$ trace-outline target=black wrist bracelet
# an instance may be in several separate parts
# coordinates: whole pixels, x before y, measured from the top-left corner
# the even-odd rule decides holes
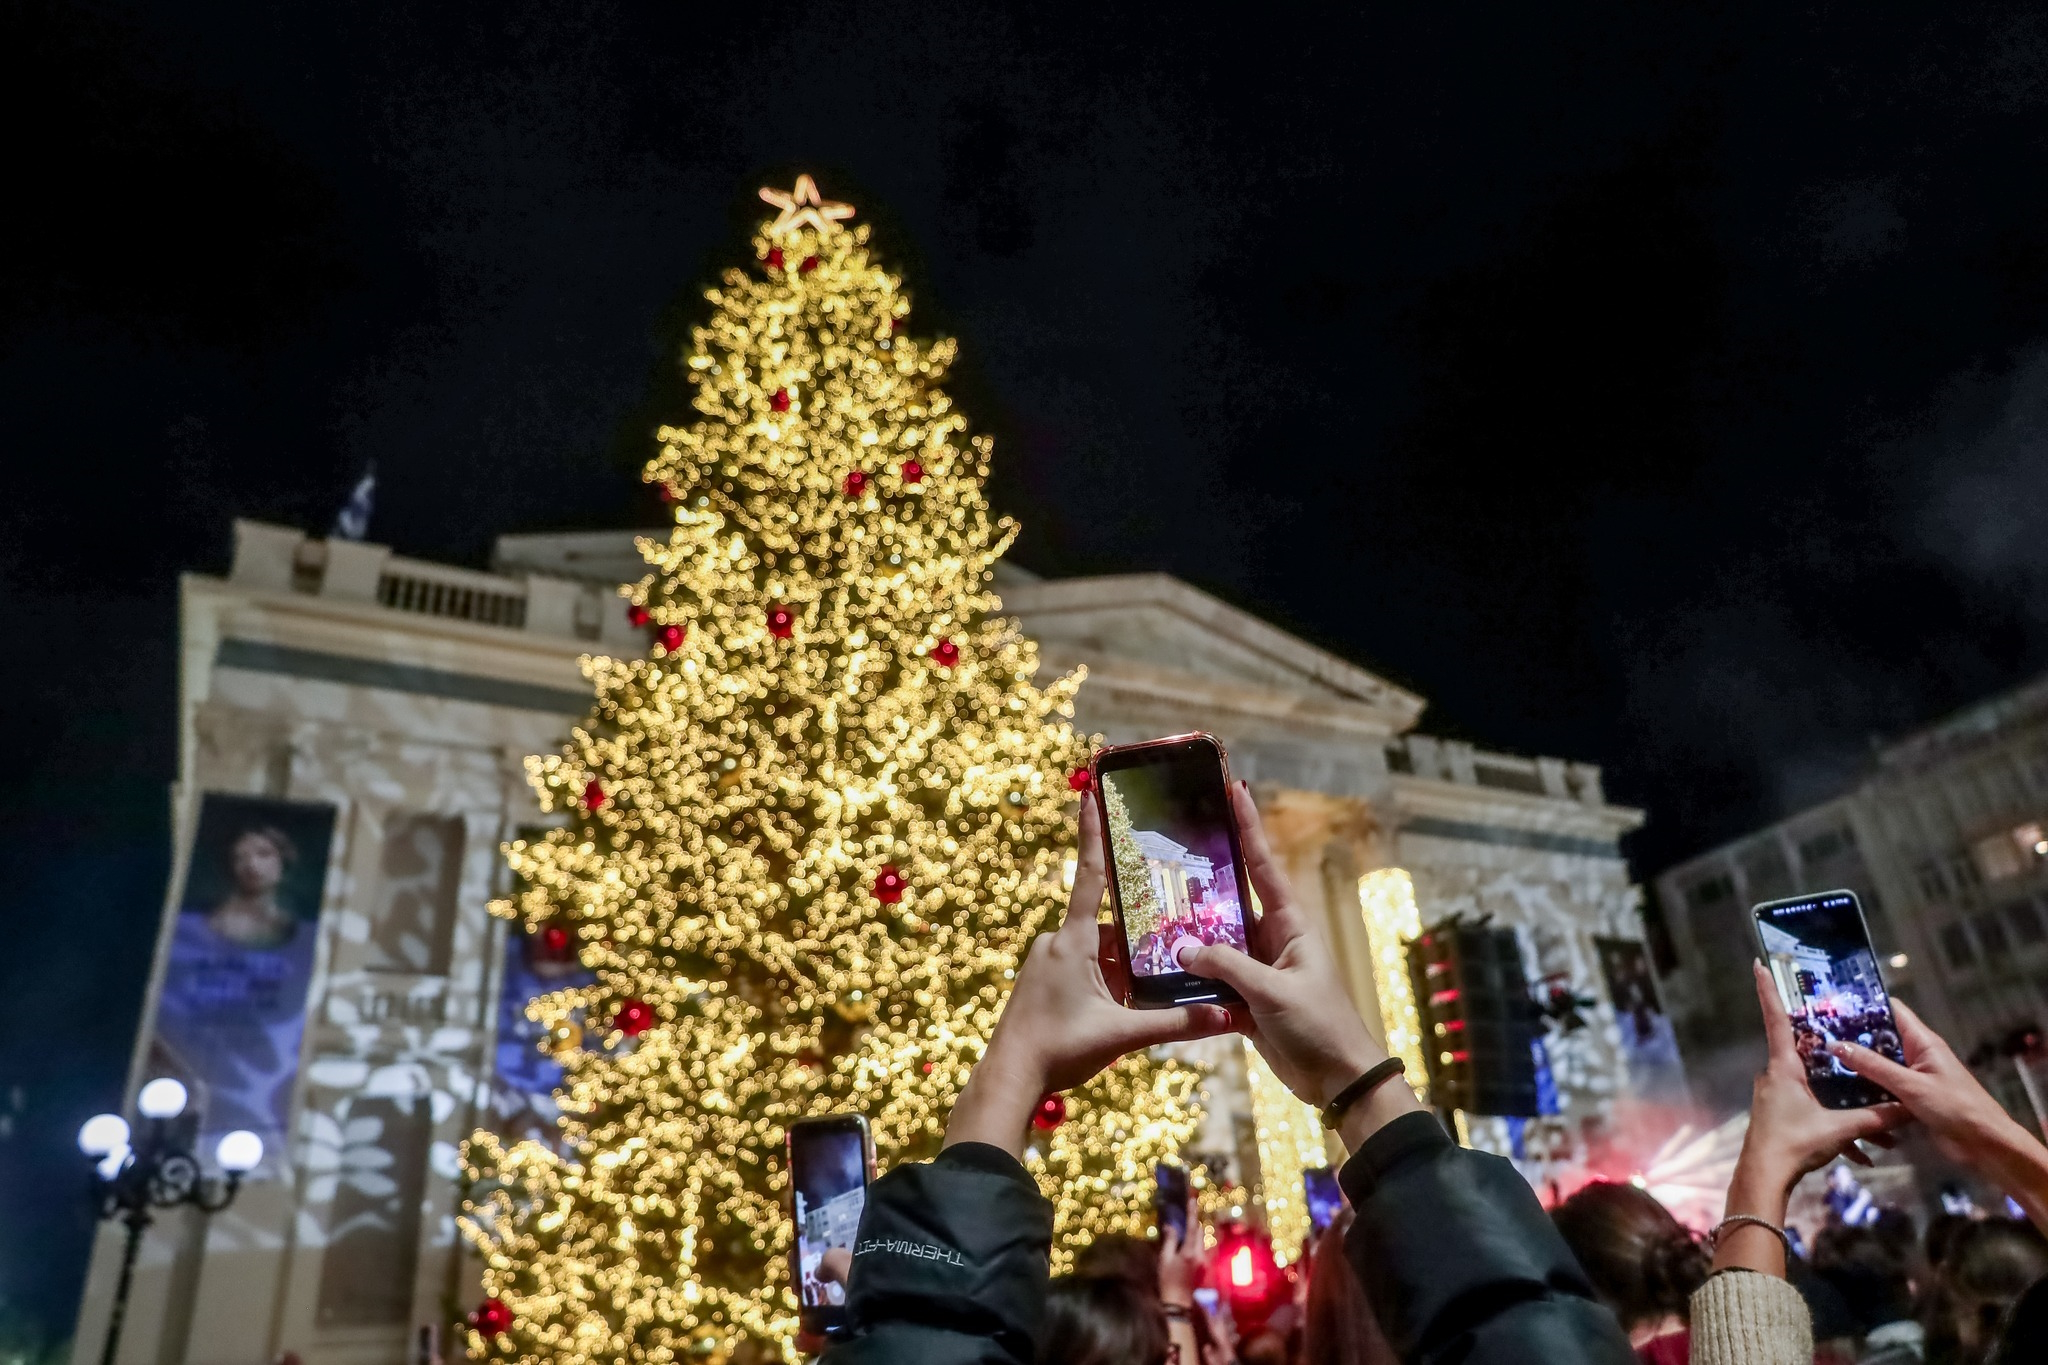
[[[1388,1057],[1343,1088],[1321,1111],[1322,1124],[1328,1129],[1337,1129],[1346,1111],[1389,1079],[1406,1074],[1404,1064],[1399,1057]]]

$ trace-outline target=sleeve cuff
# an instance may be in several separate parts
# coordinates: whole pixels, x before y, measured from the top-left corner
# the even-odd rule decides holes
[[[1424,1111],[1405,1114],[1381,1126],[1345,1164],[1340,1173],[1340,1183],[1353,1206],[1361,1205],[1391,1173],[1420,1155],[1427,1155],[1452,1145],[1451,1139],[1433,1113]]]
[[[994,1176],[1005,1177],[1036,1191],[1037,1185],[1018,1159],[1006,1150],[991,1144],[976,1142],[962,1142],[944,1148],[934,1160],[933,1164],[977,1171]]]

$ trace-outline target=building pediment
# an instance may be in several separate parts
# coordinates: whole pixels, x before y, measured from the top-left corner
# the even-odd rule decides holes
[[[1166,574],[1131,574],[1060,580],[1025,580],[1001,574],[997,585],[1006,612],[1015,616],[1051,664],[1086,663],[1092,670],[1152,679],[1166,686],[1179,677],[1248,694],[1265,693],[1292,712],[1303,708],[1370,713],[1383,731],[1396,734],[1412,725],[1424,707],[1422,699],[1365,670]]]

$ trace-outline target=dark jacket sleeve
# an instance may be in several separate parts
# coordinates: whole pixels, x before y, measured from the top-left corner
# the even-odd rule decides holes
[[[848,1288],[849,1335],[824,1352],[826,1365],[1011,1365],[1030,1361],[1047,1294],[1053,1214],[1028,1173],[1011,1154],[986,1144],[964,1143],[945,1149],[934,1162],[898,1167],[873,1184],[866,1201],[854,1250]]]
[[[1524,1179],[1506,1159],[1455,1146],[1432,1113],[1405,1114],[1376,1132],[1345,1165],[1339,1178],[1357,1213],[1345,1250],[1396,1353],[1411,1365],[1500,1365],[1536,1361],[1557,1365],[1635,1365],[1635,1355],[1613,1314],[1596,1302],[1582,1271]]]

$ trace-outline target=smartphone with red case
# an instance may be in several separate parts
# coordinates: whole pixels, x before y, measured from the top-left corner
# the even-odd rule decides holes
[[[1237,825],[1229,803],[1227,754],[1214,736],[1198,732],[1099,750],[1091,765],[1107,853],[1112,904],[1129,985],[1128,1005],[1156,1009],[1196,1002],[1240,1003],[1239,995],[1225,983],[1189,973],[1179,966],[1178,955],[1187,944],[1226,944],[1247,952],[1247,908],[1252,901]]]

